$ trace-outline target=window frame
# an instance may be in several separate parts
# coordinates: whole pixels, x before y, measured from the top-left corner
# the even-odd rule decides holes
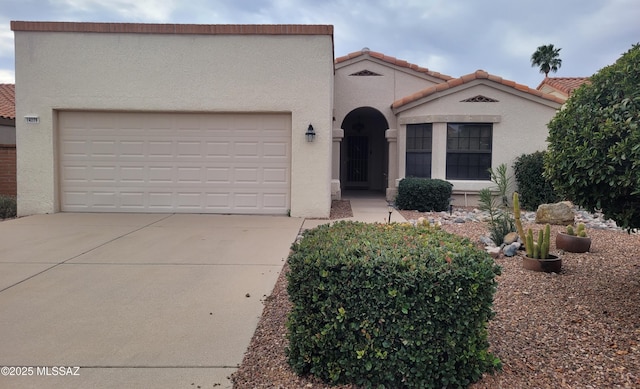
[[[405,166],[406,176],[410,177],[431,178],[432,174],[433,135],[433,123],[420,123],[416,124],[406,124],[406,141]],[[420,147],[416,147],[417,139],[419,139]],[[418,130],[422,133],[417,134]]]
[[[447,123],[446,148],[446,169],[445,176],[447,180],[489,181],[490,177],[489,168],[491,168],[493,143],[493,123],[476,122],[468,123],[453,122]],[[451,137],[451,131],[455,131],[459,134],[466,132],[465,136],[461,136]],[[475,129],[478,135],[473,134]],[[488,136],[485,134],[488,129]]]

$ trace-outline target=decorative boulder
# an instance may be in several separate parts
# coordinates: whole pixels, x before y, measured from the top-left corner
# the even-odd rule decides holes
[[[564,225],[574,224],[574,213],[572,205],[570,202],[558,202],[560,203],[548,204],[541,204],[537,209],[535,222],[539,224]]]
[[[504,236],[503,242],[504,244],[509,245],[513,243],[518,241],[519,236],[518,236],[517,232],[511,232]]]

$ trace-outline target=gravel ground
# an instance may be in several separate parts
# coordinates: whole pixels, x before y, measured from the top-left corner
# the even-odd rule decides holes
[[[552,253],[562,256],[564,270],[559,274],[533,273],[522,268],[520,257],[501,257],[495,260],[502,266],[502,275],[498,277],[498,288],[494,302],[496,316],[489,324],[490,351],[502,360],[503,370],[493,375],[487,375],[470,388],[640,388],[640,234],[631,235],[620,231],[587,229],[592,241],[592,252],[583,254],[561,253],[556,250],[553,236],[565,227],[552,226]],[[286,288],[286,264],[271,295],[266,298],[263,314],[242,364],[232,378],[235,388],[330,388],[313,377],[298,377],[288,366],[284,352],[287,343],[285,321],[290,308]],[[478,241],[479,237],[487,234],[486,224],[477,222],[456,224],[443,224],[442,229]],[[406,219],[416,219],[427,214],[402,211]],[[535,230],[543,226],[531,224]],[[333,388],[354,388],[352,385]]]

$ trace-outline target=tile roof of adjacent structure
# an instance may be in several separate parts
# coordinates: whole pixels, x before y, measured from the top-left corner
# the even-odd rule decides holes
[[[367,48],[364,48],[360,51],[355,52],[336,58],[334,63],[338,64],[361,56],[368,55],[372,57],[396,66],[407,68],[417,72],[423,73],[428,75],[445,81],[453,79],[453,77],[440,73],[436,72],[430,70],[397,58],[385,55],[379,52],[371,51]]]
[[[459,78],[449,80],[444,83],[432,86],[396,101],[392,104],[392,108],[396,109],[415,101],[436,93],[450,89],[476,80],[485,79],[504,85],[522,92],[561,104],[566,100],[531,88],[523,84],[519,84],[514,81],[504,79],[498,76],[492,75],[483,70],[477,70],[476,72],[465,75]]]
[[[0,84],[0,117],[5,118],[11,119],[15,119],[15,84]]]
[[[547,85],[567,95],[567,97],[576,89],[585,83],[589,82],[589,77],[546,77],[538,86],[536,89],[539,90],[545,85]]]

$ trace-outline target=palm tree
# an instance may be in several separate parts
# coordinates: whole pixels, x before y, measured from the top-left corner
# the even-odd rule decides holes
[[[531,61],[532,67],[540,66],[540,73],[545,73],[545,78],[548,77],[548,73],[551,71],[555,73],[561,66],[562,61],[559,57],[560,48],[555,49],[553,44],[546,45],[540,46],[536,50],[531,57]]]

